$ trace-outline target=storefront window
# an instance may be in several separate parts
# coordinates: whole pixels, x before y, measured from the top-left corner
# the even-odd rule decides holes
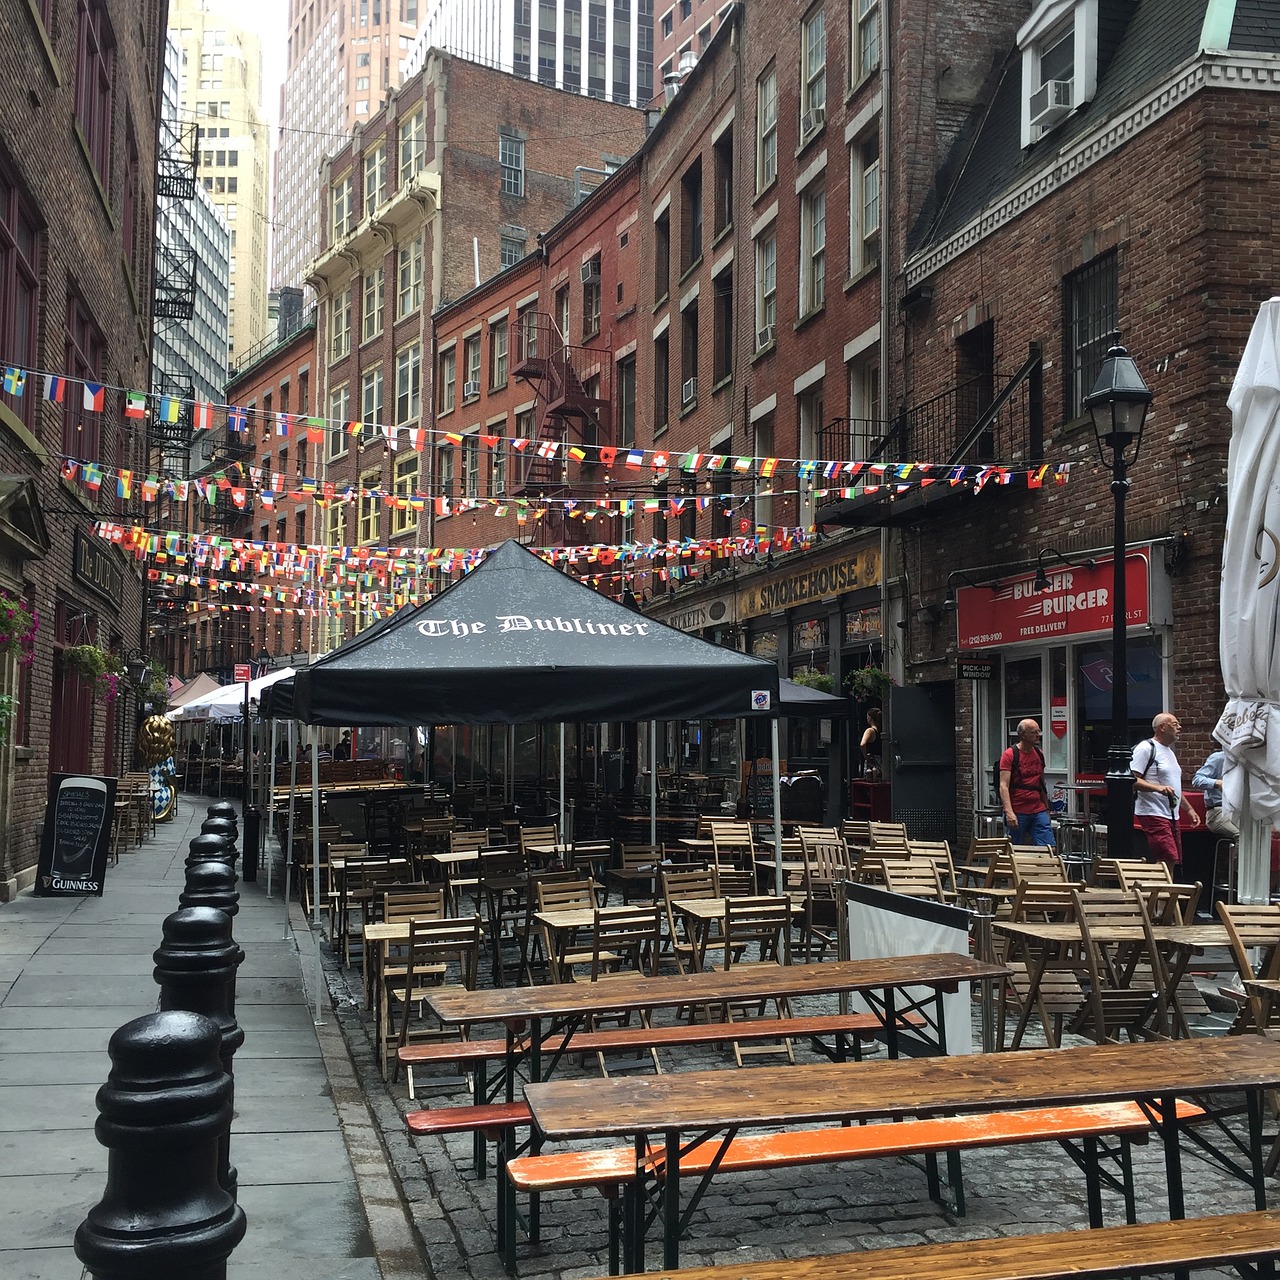
[[[750,650],[753,655],[758,657],[776,659],[778,654],[778,633],[773,631],[755,633],[751,636]]]
[[[1004,665],[1005,725],[1004,745],[1010,745],[1016,738],[1018,722],[1026,718],[1032,718],[1040,722],[1043,729],[1041,657],[1037,655],[1025,659],[1007,660]]]
[[[1049,706],[1047,723],[1042,724],[1044,750],[1047,768],[1051,771],[1069,773],[1070,724],[1068,716],[1067,679],[1068,662],[1066,646],[1049,650]]]
[[[844,615],[844,645],[858,644],[881,639],[881,612],[879,606],[851,610]]]
[[[1106,774],[1107,754],[1111,742],[1112,651],[1110,641],[1081,644],[1075,651],[1076,675],[1077,773],[1082,774]],[[1150,736],[1152,718],[1163,709],[1162,663],[1158,638],[1148,636],[1129,640],[1127,646],[1128,687],[1128,730],[1124,746],[1131,746]]]
[[[794,623],[792,627],[791,646],[793,652],[810,652],[816,650],[826,650],[828,646],[828,620],[824,617]]]

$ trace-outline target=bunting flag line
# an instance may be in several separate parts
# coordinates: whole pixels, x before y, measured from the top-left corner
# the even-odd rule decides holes
[[[104,411],[106,390],[103,385],[86,381],[83,385],[83,406],[86,411],[97,412]]]
[[[181,401],[173,397],[163,396],[160,401],[159,420],[167,424],[174,424],[178,422],[181,408]]]
[[[6,367],[3,380],[3,387],[5,392],[16,397],[22,397],[25,388],[26,373],[23,369],[14,367]]]
[[[213,407],[211,403],[202,401],[195,404],[193,412],[193,431],[197,432],[202,431],[213,430]]]
[[[147,397],[144,392],[128,391],[125,398],[125,417],[135,419],[140,419],[145,417],[147,409]]]
[[[64,399],[66,384],[66,379],[57,375],[46,375],[45,382],[44,400],[51,402],[62,403]]]

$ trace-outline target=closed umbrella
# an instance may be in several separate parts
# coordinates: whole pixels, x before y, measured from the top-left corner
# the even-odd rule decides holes
[[[1280,297],[1261,305],[1228,400],[1233,420],[1228,462],[1228,515],[1221,576],[1220,659],[1228,703],[1213,733],[1224,749],[1223,807],[1239,826],[1237,896],[1242,903],[1265,903],[1269,895],[1269,831],[1280,813],[1280,647],[1276,621],[1280,615]]]

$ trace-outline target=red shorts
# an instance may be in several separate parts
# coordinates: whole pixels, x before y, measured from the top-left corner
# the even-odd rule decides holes
[[[1147,815],[1137,815],[1135,819],[1137,825],[1147,838],[1150,859],[1157,861],[1166,861],[1177,867],[1181,864],[1182,854],[1179,826],[1171,819]]]

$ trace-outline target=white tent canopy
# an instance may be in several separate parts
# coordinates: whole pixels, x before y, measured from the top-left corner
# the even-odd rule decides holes
[[[218,687],[215,691],[194,699],[167,713],[169,719],[176,721],[233,721],[242,718],[244,713],[245,686],[242,682]],[[249,682],[248,696],[251,701],[259,699],[262,691],[278,681],[295,675],[294,668],[286,667],[267,674]]]

